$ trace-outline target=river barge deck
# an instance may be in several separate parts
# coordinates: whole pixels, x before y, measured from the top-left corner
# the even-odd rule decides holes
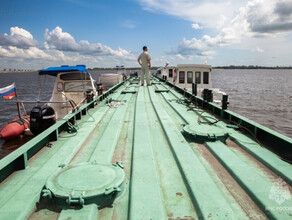
[[[292,165],[285,160],[291,160],[292,150],[292,140],[278,133],[212,103],[207,102],[180,88],[171,83],[158,78],[152,78],[152,86],[139,86],[139,79],[131,78],[120,83],[89,103],[84,105],[52,126],[12,153],[0,160],[0,219],[292,219]]]

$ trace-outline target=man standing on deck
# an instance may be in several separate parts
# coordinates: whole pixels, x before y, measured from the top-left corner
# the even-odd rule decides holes
[[[147,86],[150,86],[150,75],[149,68],[151,68],[151,58],[148,52],[148,50],[147,46],[144,46],[143,49],[143,51],[139,56],[137,60],[138,62],[141,66],[142,73],[141,80],[141,86],[145,85],[144,84],[144,77],[146,77]]]

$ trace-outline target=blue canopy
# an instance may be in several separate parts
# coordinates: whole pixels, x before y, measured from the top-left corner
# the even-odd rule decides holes
[[[50,67],[39,71],[39,75],[49,75],[56,76],[60,73],[67,72],[73,72],[77,71],[81,72],[86,73],[89,75],[90,75],[88,71],[86,70],[86,66],[84,65],[79,65],[73,66],[63,65],[59,67]]]

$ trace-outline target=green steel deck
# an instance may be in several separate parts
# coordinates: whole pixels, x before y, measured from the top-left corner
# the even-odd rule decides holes
[[[152,86],[139,86],[137,79],[127,80],[117,85],[89,104],[85,105],[1,160],[0,161],[0,219],[136,219],[292,219],[292,165],[282,159],[292,157],[292,140],[271,130],[227,110],[223,110],[217,105],[205,102],[201,99],[169,83],[157,78],[152,78]],[[82,163],[91,164],[114,164],[123,168],[125,179],[123,186],[117,191],[118,195],[112,205],[105,207],[95,203],[82,205],[80,201],[79,206],[58,205],[47,197],[43,197],[45,185],[49,177],[56,171]],[[94,171],[85,169],[78,177],[83,181],[73,178],[72,186],[80,187]],[[183,132],[186,125],[208,135],[202,139],[199,135]],[[223,139],[213,132],[214,128],[223,132]],[[103,181],[95,178],[89,185]]]

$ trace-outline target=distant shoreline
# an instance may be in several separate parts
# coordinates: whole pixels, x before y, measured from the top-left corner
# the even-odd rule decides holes
[[[277,66],[273,67],[257,66],[251,66],[253,65],[247,66],[237,66],[231,65],[229,66],[213,66],[212,69],[275,69],[275,70],[279,69],[283,70],[284,69],[292,69],[292,66]],[[0,73],[20,73],[33,72],[37,72],[40,70],[4,70],[6,71],[1,70]],[[88,71],[97,70],[116,70],[116,68],[106,68],[96,67],[94,68],[87,68]],[[131,70],[135,71],[140,69],[140,67],[125,67],[126,70]],[[162,67],[152,67],[151,70],[156,70]]]
[[[37,72],[37,70],[26,70],[24,71],[0,71],[0,74],[5,73],[24,73]]]
[[[216,69],[292,69],[292,66],[287,66],[289,67],[283,66],[270,67],[260,66],[235,66],[232,65],[228,66],[215,66],[211,68]]]
[[[228,66],[212,66],[212,69],[292,69],[292,66],[277,66],[273,67],[257,66],[251,66],[253,65],[247,66],[235,66],[232,65]],[[114,70],[117,68],[88,68],[88,70]],[[128,70],[136,70],[141,68],[139,67],[129,67],[124,69]],[[162,67],[152,67],[151,70],[155,70]]]

